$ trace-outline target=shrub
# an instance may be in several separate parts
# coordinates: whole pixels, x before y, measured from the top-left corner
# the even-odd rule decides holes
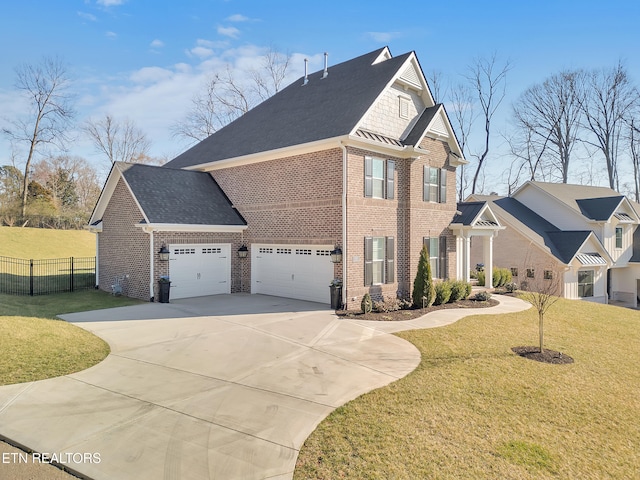
[[[435,288],[433,283],[429,257],[426,245],[423,245],[420,255],[417,274],[414,282],[412,300],[413,298],[413,305],[417,308],[422,308],[431,306],[435,299]]]
[[[510,282],[505,284],[505,288],[508,293],[512,293],[517,290],[518,287],[516,283],[514,282]]]
[[[480,301],[487,301],[491,298],[491,294],[487,291],[480,291],[474,296],[475,300]]]
[[[465,283],[466,289],[466,293],[463,299],[467,299],[470,295],[472,291],[472,287],[471,283]]]
[[[483,286],[485,285],[485,272],[483,271],[479,271],[477,274],[478,285]]]
[[[451,283],[451,294],[449,302],[455,302],[463,299],[468,296],[467,291],[467,286],[466,288],[467,283],[462,281],[455,281]]]
[[[443,281],[435,285],[435,295],[434,304],[437,305],[448,303],[452,293],[452,289],[451,282],[447,281]]]
[[[362,299],[361,303],[361,307],[362,313],[366,314],[371,312],[373,307],[372,301],[370,296],[369,293],[365,293],[365,294]]]
[[[379,313],[385,313],[400,310],[401,308],[399,299],[390,297],[389,298],[385,298],[381,301],[373,301],[373,310]]]
[[[512,282],[512,274],[510,269],[508,268],[504,268],[503,270],[504,272],[505,280],[503,285],[505,285]]]
[[[497,268],[494,267],[493,271],[492,272],[492,285],[494,288],[500,286],[501,278],[502,277],[501,273],[501,269]]]

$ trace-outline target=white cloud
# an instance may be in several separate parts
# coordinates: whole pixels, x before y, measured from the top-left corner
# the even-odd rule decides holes
[[[367,35],[375,41],[381,43],[388,43],[393,39],[401,36],[401,32],[367,32]]]
[[[239,35],[241,31],[234,27],[226,27],[218,26],[217,29],[218,34],[232,38],[238,38]]]
[[[239,14],[235,14],[230,16],[225,20],[232,22],[245,22],[250,20],[249,18],[243,15]]]
[[[133,82],[141,84],[148,84],[155,83],[166,80],[170,79],[174,73],[172,71],[165,68],[157,67],[145,67],[139,70],[138,70],[131,75],[130,78]]]
[[[197,46],[187,51],[190,56],[195,56],[202,59],[212,56],[214,52],[212,49],[200,46]]]
[[[110,31],[108,31],[104,34],[109,38],[113,39],[117,38],[118,35],[114,32]]]
[[[96,0],[96,4],[99,5],[106,7],[116,6],[124,4],[127,0]]]
[[[125,76],[96,79],[98,83],[87,84],[87,91],[82,92],[84,103],[82,110],[85,118],[89,116],[96,118],[109,112],[116,118],[130,118],[146,133],[152,144],[151,156],[167,156],[172,158],[188,147],[188,143],[171,135],[171,126],[184,117],[191,107],[191,100],[195,94],[202,92],[208,78],[214,73],[224,71],[229,65],[235,78],[241,83],[248,79],[247,71],[262,64],[262,56],[269,50],[267,46],[246,45],[236,48],[223,47],[223,43],[200,39],[193,48],[187,51],[191,59],[191,63],[180,63],[170,66],[149,65],[129,73]],[[286,85],[301,76],[304,68],[303,58],[309,58],[312,70],[322,69],[323,53],[313,54],[293,53]],[[197,56],[192,50],[202,53],[206,53],[206,57]]]
[[[97,21],[97,17],[94,15],[89,13],[78,11],[77,14],[80,17],[86,20],[94,22]]]
[[[158,39],[154,39],[150,44],[150,47],[153,48],[161,48],[165,46],[164,42]]]

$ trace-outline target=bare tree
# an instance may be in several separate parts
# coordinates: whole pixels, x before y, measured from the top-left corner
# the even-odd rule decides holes
[[[476,117],[474,109],[474,99],[472,90],[467,84],[459,84],[450,91],[453,114],[452,119],[455,125],[454,128],[457,134],[458,141],[464,156],[466,156],[469,137],[470,135],[472,126]],[[464,164],[459,169],[459,173],[457,181],[458,185],[458,199],[460,202],[464,201],[468,184],[467,171]]]
[[[521,284],[521,294],[522,298],[531,303],[538,313],[539,327],[539,348],[541,353],[543,352],[544,340],[544,316],[548,311],[558,300],[561,293],[563,280],[562,274],[551,266],[541,271],[533,271],[534,278],[529,278],[525,285]],[[525,265],[530,263],[525,259]],[[530,259],[529,254],[526,259]]]
[[[576,143],[582,111],[580,107],[583,102],[584,92],[582,87],[584,74],[580,71],[563,71],[548,78],[541,84],[537,84],[527,89],[513,105],[513,114],[516,128],[523,131],[532,149],[540,153],[536,155],[539,166],[542,155],[551,155],[551,160],[550,164],[558,171],[562,183],[567,183],[572,151]]]
[[[594,70],[587,77],[586,84],[588,88],[585,98],[581,105],[584,116],[583,127],[595,136],[594,140],[584,139],[587,144],[597,147],[604,154],[609,180],[609,187],[615,190],[619,190],[618,161],[618,147],[625,121],[630,113],[639,104],[639,96],[638,91],[631,81],[623,64],[619,61],[616,66],[610,69]]]
[[[16,68],[16,86],[25,96],[29,104],[28,113],[22,118],[14,119],[3,131],[14,144],[26,144],[28,148],[25,163],[21,196],[21,214],[24,218],[26,213],[29,179],[32,162],[43,146],[52,144],[64,149],[64,144],[68,139],[66,135],[75,113],[72,107],[72,96],[69,92],[70,83],[64,63],[58,57],[45,57],[37,64],[30,64],[26,63]]]
[[[237,77],[237,72],[228,64],[224,70],[213,75],[206,83],[202,92],[196,93],[192,99],[192,107],[183,119],[172,126],[173,135],[198,142],[202,140],[248,111],[259,103],[276,93],[281,89],[288,72],[290,61],[290,56],[281,53],[274,49],[270,49],[262,58],[261,67],[240,73],[240,78]]]
[[[448,83],[442,72],[438,70],[433,70],[428,74],[427,79],[433,99],[435,104],[443,103],[448,96],[449,90]]]
[[[474,155],[477,159],[477,164],[472,183],[472,194],[476,192],[478,178],[489,153],[491,133],[491,123],[495,113],[505,97],[506,87],[506,75],[512,67],[508,60],[499,66],[495,53],[491,57],[476,59],[468,68],[468,72],[465,76],[475,94],[475,98],[480,106],[480,114],[484,123],[484,145],[481,151]]]
[[[147,155],[150,147],[150,143],[143,131],[138,128],[132,120],[127,119],[119,122],[107,113],[104,117],[96,121],[91,119],[86,122],[84,130],[88,135],[97,151],[104,154],[112,164],[117,161],[128,162],[136,162],[136,159]]]
[[[630,155],[633,169],[635,201],[640,203],[640,130],[636,125],[633,117],[630,121],[627,137],[628,143],[629,141]]]

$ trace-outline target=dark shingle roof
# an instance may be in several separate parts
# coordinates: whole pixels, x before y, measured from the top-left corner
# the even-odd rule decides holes
[[[232,205],[230,201],[209,173],[166,168],[139,164],[119,164],[125,179],[145,214],[151,223],[197,225],[246,225],[246,221]]]
[[[478,201],[476,202],[463,202],[457,204],[457,210],[461,213],[455,215],[451,223],[456,224],[461,224],[467,226],[471,225],[481,210],[487,203],[483,201]]]
[[[588,230],[572,231],[564,231],[555,226],[514,198],[506,197],[500,198],[495,196],[491,201],[493,210],[500,216],[499,208],[541,237],[544,244],[554,256],[566,264],[570,262],[588,237],[592,232]]]
[[[323,72],[319,71],[309,75],[307,84],[303,86],[303,77],[297,80],[284,89],[166,164],[165,167],[180,168],[307,143],[349,134],[410,55],[409,53],[371,65],[385,49],[380,49],[329,68],[327,78],[322,78]]]
[[[577,199],[576,202],[582,214],[588,218],[597,221],[607,221],[618,207],[624,198],[624,196],[613,196],[609,197]]]
[[[417,145],[417,143],[433,118],[437,113],[442,104],[436,104],[435,106],[431,107],[425,109],[410,132],[404,140],[402,144],[409,145]]]

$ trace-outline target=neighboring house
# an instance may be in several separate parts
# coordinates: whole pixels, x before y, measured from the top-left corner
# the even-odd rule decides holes
[[[640,237],[636,233],[640,220],[632,202],[610,188],[528,181],[509,197],[472,195],[469,200],[486,202],[499,221],[507,229],[494,237],[494,265],[511,269],[516,283],[545,282],[550,276],[562,275],[561,293],[565,298],[586,300],[605,303],[612,299],[635,307],[640,289]],[[472,245],[472,260],[480,259],[480,246]],[[637,244],[634,250],[634,234]]]
[[[334,277],[343,281],[343,300],[348,308],[358,307],[366,292],[377,298],[411,291],[422,245],[428,243],[435,278],[461,277],[456,251],[457,238],[449,225],[456,214],[456,168],[465,162],[443,105],[435,104],[415,53],[394,57],[386,47],[300,79],[162,167],[121,164],[114,165],[91,219],[91,229],[97,233],[99,287],[108,291],[118,278],[126,295],[148,300],[157,299],[157,281],[163,274],[171,278],[171,298],[235,292],[259,293],[329,303],[329,286]],[[329,255],[336,247],[342,251],[342,261],[332,264]],[[159,260],[162,246],[170,250],[169,262]],[[246,259],[238,254],[248,249]]]

